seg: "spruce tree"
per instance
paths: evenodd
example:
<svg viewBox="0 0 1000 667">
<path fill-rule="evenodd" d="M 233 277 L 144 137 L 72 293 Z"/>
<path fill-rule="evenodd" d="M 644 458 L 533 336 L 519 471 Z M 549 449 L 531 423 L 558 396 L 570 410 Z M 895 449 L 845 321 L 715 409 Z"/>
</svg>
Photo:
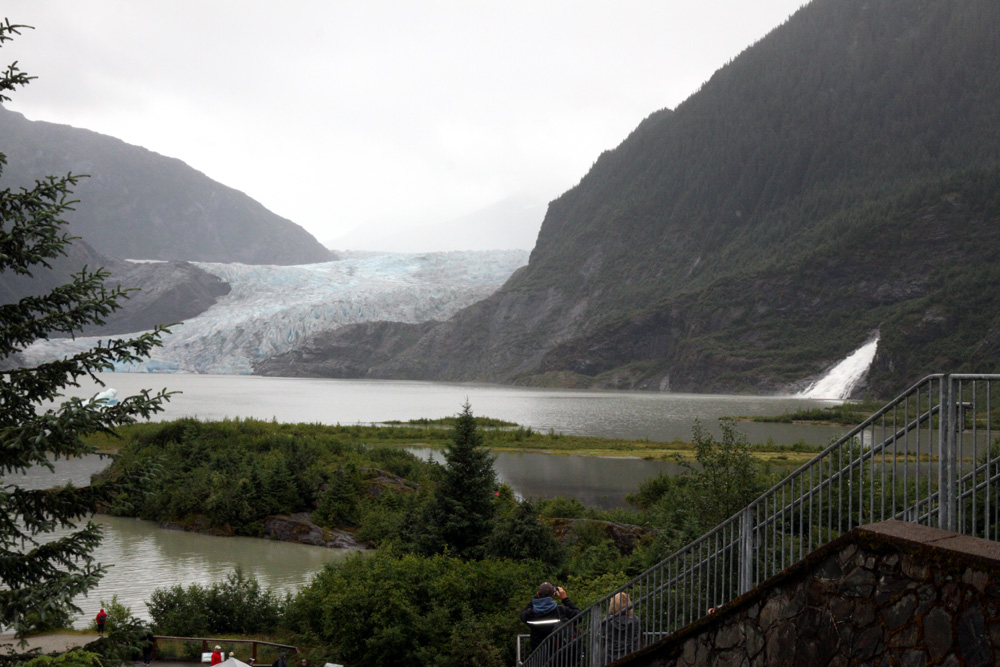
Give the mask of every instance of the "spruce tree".
<svg viewBox="0 0 1000 667">
<path fill-rule="evenodd" d="M 91 555 L 101 539 L 101 528 L 89 520 L 82 528 L 78 523 L 101 505 L 111 503 L 120 487 L 107 483 L 78 488 L 69 485 L 42 490 L 23 489 L 12 477 L 39 465 L 53 470 L 52 460 L 90 455 L 96 451 L 81 438 L 99 432 L 111 433 L 116 426 L 159 412 L 167 392 L 152 395 L 147 390 L 112 405 L 104 401 L 71 399 L 60 402 L 63 391 L 84 376 L 100 382 L 95 373 L 112 370 L 115 364 L 142 360 L 157 345 L 166 329 L 162 327 L 134 338 L 101 341 L 89 350 L 33 367 L 17 367 L 18 354 L 34 342 L 55 334 L 72 335 L 91 323 L 100 324 L 128 296 L 126 290 L 105 288 L 106 271 L 82 269 L 70 282 L 40 296 L 27 296 L 14 303 L 0 304 L 0 369 L 0 403 L 0 518 L 0 627 L 11 628 L 20 636 L 50 615 L 80 610 L 71 601 L 94 587 L 105 570 Z M 0 280 L 5 273 L 33 277 L 33 272 L 51 268 L 50 261 L 63 254 L 72 239 L 64 230 L 63 215 L 72 208 L 72 189 L 79 177 L 70 174 L 37 181 L 32 188 L 0 189 Z M 8 101 L 7 93 L 31 80 L 13 64 L 0 74 L 0 102 Z M 20 27 L 0 21 L 0 46 L 17 35 Z M 0 176 L 7 158 L 0 152 Z"/>
<path fill-rule="evenodd" d="M 455 423 L 452 440 L 445 452 L 446 464 L 442 480 L 429 506 L 422 543 L 426 552 L 438 552 L 446 548 L 454 555 L 466 558 L 480 558 L 483 554 L 483 545 L 492 531 L 495 506 L 496 475 L 493 467 L 494 457 L 484 446 L 469 404 L 465 403 Z"/>
</svg>

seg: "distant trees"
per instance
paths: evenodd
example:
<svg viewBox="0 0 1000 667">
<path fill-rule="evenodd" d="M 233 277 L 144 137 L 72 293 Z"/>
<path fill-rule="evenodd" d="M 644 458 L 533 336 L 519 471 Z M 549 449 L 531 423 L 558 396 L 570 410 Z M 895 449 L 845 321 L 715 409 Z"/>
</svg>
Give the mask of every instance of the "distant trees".
<svg viewBox="0 0 1000 667">
<path fill-rule="evenodd" d="M 90 521 L 81 529 L 77 522 L 95 511 L 100 504 L 114 502 L 114 492 L 135 482 L 127 477 L 78 489 L 71 485 L 43 490 L 26 489 L 6 476 L 22 474 L 32 467 L 52 467 L 52 460 L 93 454 L 96 449 L 80 439 L 87 434 L 106 432 L 159 411 L 168 395 L 145 392 L 112 405 L 100 401 L 66 400 L 60 404 L 61 392 L 84 376 L 96 379 L 96 372 L 112 370 L 116 364 L 141 360 L 160 342 L 164 327 L 131 339 L 111 339 L 70 357 L 32 367 L 18 368 L 18 354 L 34 342 L 58 334 L 74 334 L 90 323 L 101 323 L 128 295 L 120 288 L 108 290 L 104 284 L 107 272 L 83 268 L 70 282 L 47 293 L 0 305 L 0 369 L 0 408 L 0 475 L 5 477 L 0 496 L 0 627 L 12 628 L 20 637 L 50 616 L 78 610 L 71 600 L 93 588 L 106 569 L 94 560 L 93 551 L 101 539 L 101 528 Z M 79 177 L 70 175 L 37 181 L 32 189 L 0 190 L 0 272 L 26 276 L 51 267 L 49 262 L 64 253 L 72 238 L 63 232 L 63 216 L 72 206 L 71 195 Z M 0 76 L 0 101 L 10 100 L 5 93 L 27 83 L 31 79 L 12 64 Z M 0 21 L 0 45 L 10 40 L 23 27 Z M 67 529 L 71 531 L 55 539 L 53 532 Z M 0 153 L 0 172 L 6 164 L 6 157 Z"/>
</svg>

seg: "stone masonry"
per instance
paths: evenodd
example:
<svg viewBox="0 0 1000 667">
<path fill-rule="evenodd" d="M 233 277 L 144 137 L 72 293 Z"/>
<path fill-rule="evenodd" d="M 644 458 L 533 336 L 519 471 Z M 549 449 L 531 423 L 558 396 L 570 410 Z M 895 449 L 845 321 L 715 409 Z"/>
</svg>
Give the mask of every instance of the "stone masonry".
<svg viewBox="0 0 1000 667">
<path fill-rule="evenodd" d="M 715 667 L 775 667 L 782 666 L 837 667 L 856 665 L 922 667 L 927 664 L 954 667 L 992 666 L 1000 664 L 1000 544 L 894 520 L 857 528 L 704 619 L 618 663 L 622 666 L 651 667 L 709 665 Z"/>
</svg>

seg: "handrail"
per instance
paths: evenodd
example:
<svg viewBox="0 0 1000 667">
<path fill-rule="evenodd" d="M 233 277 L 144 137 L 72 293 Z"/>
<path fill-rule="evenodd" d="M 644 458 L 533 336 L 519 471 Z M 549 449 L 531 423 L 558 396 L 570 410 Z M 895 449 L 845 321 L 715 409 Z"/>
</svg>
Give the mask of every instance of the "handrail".
<svg viewBox="0 0 1000 667">
<path fill-rule="evenodd" d="M 894 518 L 992 539 L 1000 539 L 1000 454 L 994 421 L 1000 423 L 1000 375 L 934 374 L 916 383 L 728 519 L 589 607 L 569 623 L 575 627 L 576 651 L 557 650 L 555 632 L 523 661 L 524 667 L 560 667 L 579 664 L 600 667 L 635 649 L 635 636 L 615 635 L 606 622 L 610 598 L 624 592 L 629 598 L 629 609 L 642 621 L 642 638 L 664 638 L 705 614 L 709 608 L 722 606 L 857 525 Z M 971 411 L 972 428 L 965 427 Z"/>
<path fill-rule="evenodd" d="M 283 644 L 261 640 L 221 638 L 185 637 L 158 635 L 154 635 L 154 643 L 160 640 L 169 641 L 202 642 L 202 653 L 208 652 L 208 645 L 212 643 L 219 645 L 224 643 L 229 644 L 251 644 L 251 659 L 256 661 L 257 657 L 257 649 L 259 645 L 274 647 L 288 651 L 292 653 L 300 653 L 300 648 L 296 646 Z"/>
</svg>

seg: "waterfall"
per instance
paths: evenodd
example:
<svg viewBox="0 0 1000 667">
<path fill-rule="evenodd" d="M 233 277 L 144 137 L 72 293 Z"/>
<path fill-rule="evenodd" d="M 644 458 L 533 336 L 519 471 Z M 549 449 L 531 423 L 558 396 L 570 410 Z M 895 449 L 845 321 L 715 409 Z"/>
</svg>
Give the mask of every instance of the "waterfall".
<svg viewBox="0 0 1000 667">
<path fill-rule="evenodd" d="M 869 368 L 875 356 L 879 338 L 877 336 L 862 346 L 836 365 L 825 375 L 796 396 L 803 398 L 838 399 L 846 399 L 857 384 L 863 377 Z"/>
</svg>

